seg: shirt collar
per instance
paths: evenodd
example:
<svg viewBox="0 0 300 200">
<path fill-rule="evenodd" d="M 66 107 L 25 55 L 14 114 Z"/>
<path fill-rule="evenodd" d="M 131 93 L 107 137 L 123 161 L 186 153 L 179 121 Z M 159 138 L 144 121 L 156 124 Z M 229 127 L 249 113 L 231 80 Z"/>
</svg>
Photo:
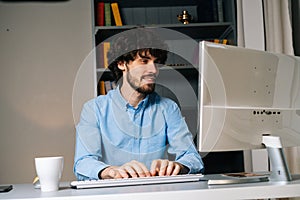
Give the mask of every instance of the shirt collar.
<svg viewBox="0 0 300 200">
<path fill-rule="evenodd" d="M 124 108 L 126 110 L 129 108 L 137 110 L 141 109 L 146 107 L 149 100 L 149 95 L 145 95 L 147 96 L 140 102 L 139 103 L 137 107 L 138 108 L 135 108 L 128 103 L 121 94 L 119 85 L 116 89 L 116 93 L 114 94 L 116 94 L 114 99 L 115 99 L 117 104 L 119 104 L 120 108 Z"/>
</svg>

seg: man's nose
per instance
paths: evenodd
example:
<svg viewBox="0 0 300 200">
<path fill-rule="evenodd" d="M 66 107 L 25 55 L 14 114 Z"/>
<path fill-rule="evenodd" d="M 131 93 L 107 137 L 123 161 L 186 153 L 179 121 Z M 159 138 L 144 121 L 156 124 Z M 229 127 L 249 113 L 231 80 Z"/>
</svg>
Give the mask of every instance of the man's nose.
<svg viewBox="0 0 300 200">
<path fill-rule="evenodd" d="M 148 71 L 153 73 L 156 74 L 158 73 L 158 65 L 157 64 L 153 62 L 149 62 L 147 65 Z"/>
</svg>

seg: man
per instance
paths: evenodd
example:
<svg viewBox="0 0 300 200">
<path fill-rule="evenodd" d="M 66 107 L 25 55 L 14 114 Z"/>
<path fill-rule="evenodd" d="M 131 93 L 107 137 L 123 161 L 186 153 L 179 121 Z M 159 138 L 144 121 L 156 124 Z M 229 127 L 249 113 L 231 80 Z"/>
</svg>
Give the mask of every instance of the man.
<svg viewBox="0 0 300 200">
<path fill-rule="evenodd" d="M 76 147 L 74 167 L 74 172 L 78 180 L 139 177 L 144 177 L 170 175 L 175 175 L 183 173 L 200 173 L 203 169 L 203 163 L 194 145 L 192 136 L 180 112 L 178 105 L 172 100 L 161 97 L 154 92 L 156 78 L 159 72 L 159 65 L 163 64 L 167 58 L 166 46 L 153 31 L 141 28 L 127 31 L 117 36 L 111 45 L 108 57 L 111 62 L 109 67 L 118 82 L 118 87 L 105 95 L 101 95 L 89 101 L 84 105 L 79 123 L 76 128 Z"/>
</svg>

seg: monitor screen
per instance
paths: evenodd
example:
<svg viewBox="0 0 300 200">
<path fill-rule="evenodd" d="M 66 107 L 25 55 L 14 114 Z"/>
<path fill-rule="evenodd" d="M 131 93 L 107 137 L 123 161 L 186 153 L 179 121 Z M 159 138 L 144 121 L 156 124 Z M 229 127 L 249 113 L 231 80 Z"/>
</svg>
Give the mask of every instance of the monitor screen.
<svg viewBox="0 0 300 200">
<path fill-rule="evenodd" d="M 199 151 L 204 152 L 242 150 L 262 148 L 262 136 L 267 135 L 280 136 L 283 147 L 294 146 L 300 146 L 300 58 L 295 56 L 290 56 L 249 49 L 233 46 L 204 42 L 200 42 L 199 61 L 199 87 L 198 142 Z"/>
</svg>

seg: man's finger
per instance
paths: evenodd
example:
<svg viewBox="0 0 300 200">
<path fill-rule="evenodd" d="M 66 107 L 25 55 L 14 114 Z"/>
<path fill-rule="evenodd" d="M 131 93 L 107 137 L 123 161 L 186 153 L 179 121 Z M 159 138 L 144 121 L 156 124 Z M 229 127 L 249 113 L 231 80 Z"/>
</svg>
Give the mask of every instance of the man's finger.
<svg viewBox="0 0 300 200">
<path fill-rule="evenodd" d="M 181 166 L 177 163 L 176 162 L 173 170 L 173 171 L 171 175 L 178 175 L 179 174 L 181 170 Z"/>
<path fill-rule="evenodd" d="M 132 162 L 132 166 L 135 171 L 139 177 L 145 177 L 147 176 L 148 177 L 152 175 L 150 173 L 146 166 L 142 163 L 135 161 L 136 162 Z"/>
<path fill-rule="evenodd" d="M 151 164 L 151 166 L 150 170 L 151 176 L 155 176 L 157 173 L 158 171 L 159 173 L 158 160 L 153 160 Z"/>
<path fill-rule="evenodd" d="M 176 166 L 174 162 L 169 161 L 168 164 L 166 171 L 166 174 L 164 174 L 170 176 L 173 172 L 173 171 Z"/>
<path fill-rule="evenodd" d="M 123 178 L 129 178 L 129 176 L 126 169 L 125 170 L 124 166 L 122 166 L 118 168 L 118 171 L 122 179 Z"/>
<path fill-rule="evenodd" d="M 166 160 L 160 160 L 159 172 L 159 176 L 163 176 L 167 173 L 166 172 L 168 166 L 168 162 L 170 161 Z"/>
<path fill-rule="evenodd" d="M 127 164 L 122 167 L 127 174 L 128 175 L 130 176 L 128 177 L 134 177 L 132 178 L 138 177 L 137 173 L 136 172 L 132 166 L 132 165 Z"/>
</svg>

